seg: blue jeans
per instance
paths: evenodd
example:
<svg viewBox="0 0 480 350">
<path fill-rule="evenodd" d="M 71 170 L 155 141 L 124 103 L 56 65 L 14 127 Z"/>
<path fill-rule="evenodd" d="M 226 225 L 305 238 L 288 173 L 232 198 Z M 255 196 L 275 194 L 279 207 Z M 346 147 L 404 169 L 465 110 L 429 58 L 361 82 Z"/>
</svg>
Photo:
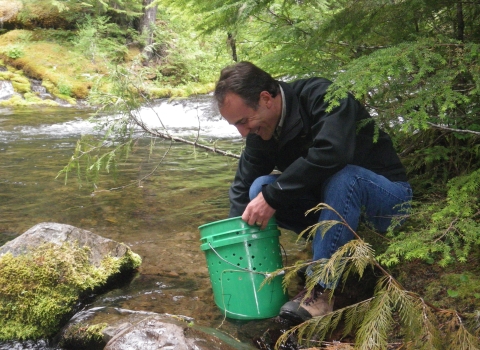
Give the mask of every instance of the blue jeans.
<svg viewBox="0 0 480 350">
<path fill-rule="evenodd" d="M 322 202 L 327 204 L 336 210 L 355 232 L 360 221 L 365 222 L 380 233 L 386 232 L 395 216 L 404 216 L 409 208 L 412 197 L 412 191 L 408 182 L 393 182 L 384 177 L 362 167 L 352 165 L 348 165 L 328 179 L 323 185 L 321 198 L 315 198 L 308 195 L 296 201 L 292 201 L 276 211 L 275 217 L 279 226 L 294 231 L 298 233 L 316 222 L 327 220 L 342 220 L 336 213 L 330 210 L 321 210 L 319 215 L 310 214 L 308 218 L 304 216 L 305 211 L 312 208 Z M 345 225 L 337 224 L 329 229 L 322 238 L 321 232 L 317 232 L 313 240 L 313 260 L 328 259 L 339 248 L 354 238 L 352 233 Z M 257 178 L 251 186 L 249 194 L 251 199 L 255 198 L 261 190 L 262 186 L 274 182 L 279 175 L 268 175 Z M 404 220 L 399 220 L 399 224 Z M 333 287 L 324 285 L 324 287 Z"/>
</svg>

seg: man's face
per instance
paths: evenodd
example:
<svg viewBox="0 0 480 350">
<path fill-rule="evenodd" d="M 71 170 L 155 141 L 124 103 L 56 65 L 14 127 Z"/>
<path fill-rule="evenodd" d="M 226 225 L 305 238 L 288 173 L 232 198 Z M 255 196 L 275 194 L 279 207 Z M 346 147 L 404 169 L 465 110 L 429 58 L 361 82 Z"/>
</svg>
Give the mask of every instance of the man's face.
<svg viewBox="0 0 480 350">
<path fill-rule="evenodd" d="M 264 140 L 268 140 L 272 138 L 277 124 L 279 120 L 281 111 L 278 107 L 278 100 L 274 98 L 266 91 L 262 91 L 260 94 L 258 109 L 254 109 L 246 105 L 242 98 L 238 95 L 234 93 L 228 93 L 220 110 L 221 115 L 232 125 L 234 125 L 242 136 L 245 137 L 249 134 L 257 134 Z"/>
</svg>

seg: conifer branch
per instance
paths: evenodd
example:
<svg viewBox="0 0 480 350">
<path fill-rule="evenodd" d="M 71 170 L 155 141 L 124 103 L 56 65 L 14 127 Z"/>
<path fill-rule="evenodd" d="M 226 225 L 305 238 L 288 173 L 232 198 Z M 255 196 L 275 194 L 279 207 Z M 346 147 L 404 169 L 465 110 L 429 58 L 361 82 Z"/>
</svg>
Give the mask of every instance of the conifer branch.
<svg viewBox="0 0 480 350">
<path fill-rule="evenodd" d="M 367 266 L 373 265 L 381 271 L 383 276 L 378 280 L 373 297 L 322 316 L 315 317 L 291 328 L 278 339 L 275 346 L 277 350 L 287 339 L 295 334 L 299 342 L 309 345 L 312 338 L 322 342 L 344 319 L 343 334 L 345 336 L 355 331 L 356 349 L 386 349 L 389 344 L 389 336 L 397 323 L 404 332 L 402 335 L 405 343 L 414 348 L 438 349 L 441 344 L 448 344 L 447 348 L 458 349 L 478 349 L 478 338 L 467 329 L 464 320 L 469 317 L 454 310 L 442 309 L 426 301 L 416 293 L 407 290 L 386 270 L 375 259 L 373 249 L 364 241 L 359 236 L 333 208 L 326 204 L 321 203 L 311 210 L 333 210 L 339 217 L 337 224 L 346 225 L 356 238 L 338 249 L 329 259 L 297 264 L 293 267 L 285 267 L 282 271 L 288 270 L 285 277 L 290 276 L 302 266 L 311 265 L 312 275 L 307 277 L 306 288 L 311 291 L 319 280 L 334 286 L 342 274 L 344 283 L 348 274 L 355 273 L 361 276 Z M 316 234 L 325 235 L 334 224 L 331 220 L 324 224 L 320 223 L 310 227 L 300 234 L 306 234 L 311 238 Z M 447 319 L 439 325 L 439 319 Z M 443 325 L 443 333 L 437 330 Z"/>
</svg>

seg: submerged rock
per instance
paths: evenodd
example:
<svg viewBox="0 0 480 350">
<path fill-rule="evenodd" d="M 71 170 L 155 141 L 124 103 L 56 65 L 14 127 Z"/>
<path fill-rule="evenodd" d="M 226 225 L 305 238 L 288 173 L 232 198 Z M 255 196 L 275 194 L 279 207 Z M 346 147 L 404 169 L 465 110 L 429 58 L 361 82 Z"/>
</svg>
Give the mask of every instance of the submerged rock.
<svg viewBox="0 0 480 350">
<path fill-rule="evenodd" d="M 254 349 L 254 347 L 237 341 L 218 330 L 197 326 L 190 317 L 129 310 L 109 307 L 100 307 L 80 312 L 73 317 L 59 335 L 59 345 L 71 349 L 138 350 L 168 349 L 195 350 L 245 350 Z"/>
<path fill-rule="evenodd" d="M 54 223 L 43 223 L 35 226 L 0 248 L 0 340 L 47 338 L 55 334 L 75 310 L 79 301 L 88 294 L 108 286 L 110 281 L 139 267 L 142 259 L 125 245 L 72 226 Z"/>
</svg>

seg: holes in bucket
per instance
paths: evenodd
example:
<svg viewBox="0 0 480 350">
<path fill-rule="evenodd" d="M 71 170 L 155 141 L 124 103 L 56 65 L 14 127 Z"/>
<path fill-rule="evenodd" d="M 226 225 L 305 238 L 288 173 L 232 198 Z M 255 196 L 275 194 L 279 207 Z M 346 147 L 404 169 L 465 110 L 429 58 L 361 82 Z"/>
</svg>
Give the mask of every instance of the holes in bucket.
<svg viewBox="0 0 480 350">
<path fill-rule="evenodd" d="M 252 255 L 252 259 L 254 259 L 256 257 Z"/>
</svg>

